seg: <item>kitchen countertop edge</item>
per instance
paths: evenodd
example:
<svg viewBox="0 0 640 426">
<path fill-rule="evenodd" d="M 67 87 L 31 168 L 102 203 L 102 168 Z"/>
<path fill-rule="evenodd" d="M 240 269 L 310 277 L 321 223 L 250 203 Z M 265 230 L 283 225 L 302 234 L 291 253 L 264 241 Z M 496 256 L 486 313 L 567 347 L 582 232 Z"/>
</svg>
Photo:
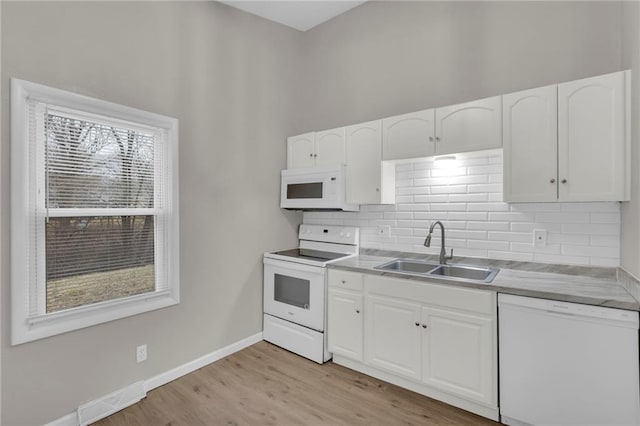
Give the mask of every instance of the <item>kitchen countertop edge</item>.
<svg viewBox="0 0 640 426">
<path fill-rule="evenodd" d="M 636 311 L 640 311 L 640 302 L 615 277 L 615 269 L 610 267 L 614 272 L 614 278 L 575 274 L 567 274 L 512 269 L 501 267 L 501 261 L 494 262 L 481 258 L 479 262 L 469 262 L 467 258 L 462 262 L 453 262 L 457 264 L 467 264 L 475 266 L 488 266 L 500 268 L 500 272 L 491 283 L 452 280 L 406 273 L 379 270 L 374 267 L 398 258 L 406 258 L 410 256 L 382 256 L 377 255 L 363 254 L 327 264 L 328 268 L 344 270 L 446 285 L 495 291 L 501 293 L 606 307 Z M 425 260 L 433 260 L 426 256 L 421 256 Z M 401 253 L 391 252 L 395 255 Z"/>
</svg>

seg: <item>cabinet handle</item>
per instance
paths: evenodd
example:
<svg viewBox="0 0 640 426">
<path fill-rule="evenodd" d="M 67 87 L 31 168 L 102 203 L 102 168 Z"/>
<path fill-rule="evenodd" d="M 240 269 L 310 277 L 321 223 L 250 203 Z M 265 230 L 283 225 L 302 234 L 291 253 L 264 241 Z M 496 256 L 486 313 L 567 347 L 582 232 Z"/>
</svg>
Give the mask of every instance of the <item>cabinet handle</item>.
<svg viewBox="0 0 640 426">
<path fill-rule="evenodd" d="M 415 326 L 420 326 L 420 323 L 419 322 L 415 322 Z"/>
<path fill-rule="evenodd" d="M 550 181 L 551 184 L 552 182 L 552 184 L 556 182 L 556 179 L 552 178 Z"/>
<path fill-rule="evenodd" d="M 567 183 L 567 179 L 562 179 L 561 183 L 566 184 Z"/>
<path fill-rule="evenodd" d="M 426 324 L 422 324 L 422 326 L 425 330 L 427 327 L 427 325 Z"/>
<path fill-rule="evenodd" d="M 360 312 L 359 308 L 358 310 L 357 308 L 356 313 L 359 314 Z"/>
</svg>

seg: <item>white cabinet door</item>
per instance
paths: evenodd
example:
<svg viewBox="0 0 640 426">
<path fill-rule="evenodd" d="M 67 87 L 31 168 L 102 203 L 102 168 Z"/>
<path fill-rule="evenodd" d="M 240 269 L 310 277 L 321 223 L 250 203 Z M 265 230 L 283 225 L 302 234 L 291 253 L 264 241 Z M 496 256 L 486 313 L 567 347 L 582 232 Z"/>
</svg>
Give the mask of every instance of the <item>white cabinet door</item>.
<svg viewBox="0 0 640 426">
<path fill-rule="evenodd" d="M 422 323 L 428 327 L 423 329 L 423 381 L 429 385 L 447 392 L 482 403 L 495 405 L 497 401 L 497 362 L 495 330 L 496 326 L 494 319 L 463 313 L 429 307 L 423 307 L 422 312 Z"/>
<path fill-rule="evenodd" d="M 503 131 L 504 153 L 503 171 L 504 201 L 511 202 L 533 202 L 556 201 L 558 184 L 557 169 L 557 85 L 543 87 L 514 93 L 503 96 Z"/>
<path fill-rule="evenodd" d="M 331 288 L 328 293 L 328 326 L 327 330 L 328 336 L 328 350 L 334 354 L 343 356 L 358 361 L 363 361 L 363 314 L 362 305 L 363 295 L 354 292 L 338 290 Z"/>
<path fill-rule="evenodd" d="M 617 201 L 626 199 L 626 187 L 625 162 L 626 146 L 625 123 L 625 72 L 620 72 L 566 83 L 558 85 L 558 114 L 559 200 L 564 201 Z"/>
<path fill-rule="evenodd" d="M 315 166 L 341 165 L 345 164 L 345 127 L 323 131 L 315 133 Z"/>
<path fill-rule="evenodd" d="M 365 363 L 401 376 L 419 380 L 421 376 L 420 339 L 420 305 L 385 297 L 368 295 L 365 302 Z"/>
<path fill-rule="evenodd" d="M 459 153 L 463 152 L 497 148 L 502 147 L 501 106 L 501 97 L 498 96 L 465 103 L 436 109 L 436 154 Z"/>
<path fill-rule="evenodd" d="M 287 140 L 287 169 L 310 167 L 313 167 L 315 163 L 314 155 L 315 133 L 312 132 L 296 136 L 289 137 Z"/>
<path fill-rule="evenodd" d="M 435 126 L 434 124 L 435 112 L 434 108 L 428 110 L 416 112 L 383 119 L 383 128 L 382 132 L 383 136 L 383 160 L 389 160 L 415 158 L 431 156 L 435 154 Z"/>
<path fill-rule="evenodd" d="M 382 149 L 381 120 L 368 122 L 346 127 L 346 201 L 350 204 L 390 204 L 395 203 L 395 169 L 391 163 L 382 164 Z"/>
</svg>

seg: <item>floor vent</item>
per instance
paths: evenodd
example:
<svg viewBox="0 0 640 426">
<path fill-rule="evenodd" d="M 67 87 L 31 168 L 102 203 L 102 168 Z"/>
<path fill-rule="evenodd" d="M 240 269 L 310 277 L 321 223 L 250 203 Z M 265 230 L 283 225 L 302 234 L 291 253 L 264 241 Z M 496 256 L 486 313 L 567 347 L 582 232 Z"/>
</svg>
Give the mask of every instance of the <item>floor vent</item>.
<svg viewBox="0 0 640 426">
<path fill-rule="evenodd" d="M 97 421 L 125 408 L 136 403 L 146 396 L 146 392 L 144 386 L 144 380 L 133 384 L 127 387 L 114 392 L 101 398 L 79 406 L 77 411 L 78 417 L 78 422 L 80 426 L 84 426 Z"/>
</svg>

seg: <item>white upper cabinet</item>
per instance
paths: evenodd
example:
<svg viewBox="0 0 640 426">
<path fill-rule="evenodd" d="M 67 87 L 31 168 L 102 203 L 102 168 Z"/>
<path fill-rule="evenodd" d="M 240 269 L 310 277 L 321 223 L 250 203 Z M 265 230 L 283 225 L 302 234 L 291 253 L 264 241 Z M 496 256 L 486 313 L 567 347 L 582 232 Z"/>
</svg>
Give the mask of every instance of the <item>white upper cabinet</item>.
<svg viewBox="0 0 640 426">
<path fill-rule="evenodd" d="M 501 108 L 501 96 L 497 96 L 466 103 L 438 108 L 435 113 L 435 124 L 436 154 L 443 154 L 464 152 L 498 148 L 502 147 Z"/>
<path fill-rule="evenodd" d="M 393 164 L 382 162 L 382 143 L 381 120 L 368 122 L 346 127 L 346 198 L 348 204 L 395 204 L 395 168 Z"/>
<path fill-rule="evenodd" d="M 565 201 L 618 201 L 628 199 L 626 156 L 628 148 L 626 134 L 626 89 L 626 79 L 630 76 L 627 71 L 579 80 L 558 85 L 558 145 L 559 199 Z"/>
<path fill-rule="evenodd" d="M 534 202 L 557 201 L 567 202 L 590 201 L 623 201 L 629 199 L 629 171 L 628 158 L 629 142 L 627 134 L 627 96 L 629 72 L 620 72 L 509 94 L 503 96 L 504 180 L 504 200 L 510 202 Z"/>
<path fill-rule="evenodd" d="M 390 160 L 414 158 L 445 154 L 498 148 L 502 147 L 501 116 L 501 96 L 471 102 L 417 112 L 383 119 L 383 160 Z"/>
<path fill-rule="evenodd" d="M 504 201 L 513 202 L 533 202 L 556 201 L 557 194 L 557 86 L 553 85 L 510 94 L 503 96 L 504 190 Z"/>
<path fill-rule="evenodd" d="M 345 130 L 344 126 L 339 128 L 323 131 L 315 133 L 315 165 L 317 166 L 340 165 L 345 164 Z"/>
<path fill-rule="evenodd" d="M 428 110 L 416 112 L 383 119 L 383 160 L 390 160 L 425 157 L 435 155 L 435 109 Z"/>
<path fill-rule="evenodd" d="M 314 157 L 315 145 L 315 133 L 312 132 L 296 136 L 289 137 L 287 140 L 287 169 L 309 167 L 313 167 L 315 163 Z"/>
<path fill-rule="evenodd" d="M 287 139 L 287 169 L 312 167 L 317 166 L 340 165 L 345 164 L 345 128 L 342 127 L 315 133 L 313 132 L 291 137 Z"/>
</svg>

